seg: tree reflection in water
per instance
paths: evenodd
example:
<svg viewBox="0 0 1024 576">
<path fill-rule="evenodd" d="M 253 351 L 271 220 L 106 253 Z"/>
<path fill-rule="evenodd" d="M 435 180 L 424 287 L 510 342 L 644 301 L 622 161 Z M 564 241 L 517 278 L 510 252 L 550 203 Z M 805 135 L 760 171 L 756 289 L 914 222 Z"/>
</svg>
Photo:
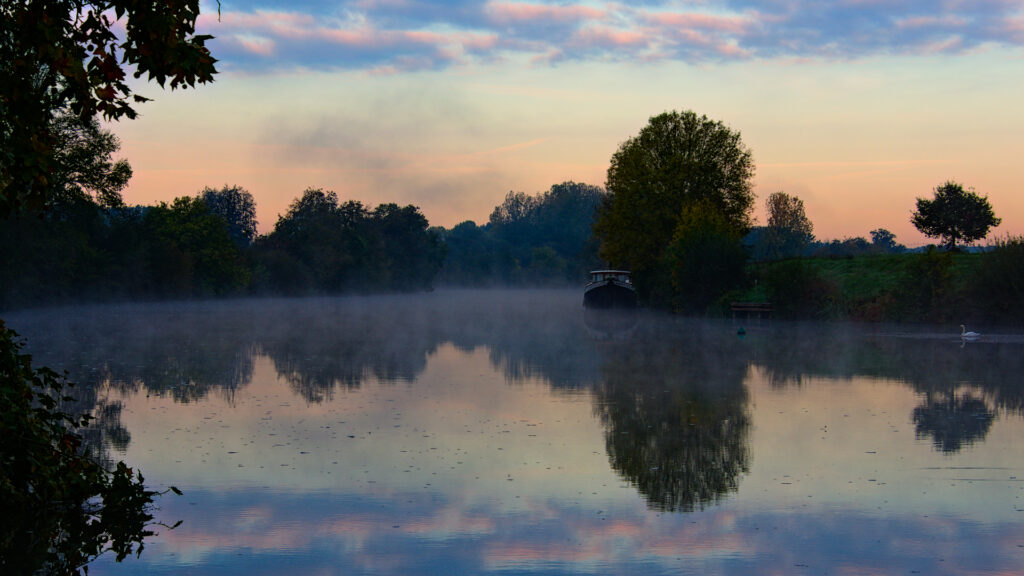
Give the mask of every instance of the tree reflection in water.
<svg viewBox="0 0 1024 576">
<path fill-rule="evenodd" d="M 916 435 L 919 439 L 931 437 L 935 448 L 945 453 L 958 452 L 964 444 L 969 445 L 984 440 L 995 418 L 995 414 L 983 400 L 968 392 L 958 394 L 954 389 L 946 393 L 927 393 L 924 404 L 913 409 L 913 419 L 916 429 Z"/>
<path fill-rule="evenodd" d="M 16 313 L 40 363 L 67 370 L 79 384 L 77 412 L 91 410 L 101 418 L 90 434 L 104 437 L 107 446 L 122 452 L 131 438 L 120 422 L 116 393 L 141 392 L 193 403 L 215 393 L 228 399 L 251 382 L 257 357 L 265 356 L 292 390 L 310 404 L 329 400 L 337 390 L 360 388 L 367 380 L 414 383 L 427 367 L 430 355 L 447 342 L 466 352 L 482 346 L 511 385 L 536 380 L 569 394 L 593 390 L 611 465 L 646 496 L 654 508 L 686 511 L 704 506 L 735 490 L 750 461 L 748 395 L 743 383 L 751 365 L 764 372 L 773 387 L 799 386 L 816 378 L 844 379 L 867 376 L 903 382 L 926 399 L 912 415 L 919 434 L 932 437 L 938 450 L 950 452 L 984 440 L 997 413 L 1024 414 L 1024 356 L 1021 341 L 995 341 L 959 348 L 959 340 L 868 326 L 770 322 L 748 327 L 746 338 L 740 341 L 731 322 L 689 320 L 642 311 L 626 316 L 595 316 L 582 308 L 579 293 L 568 291 L 510 291 L 496 290 L 368 297 L 251 300 L 232 302 L 97 306 Z M 952 392 L 965 381 L 972 383 L 970 394 Z"/>
<path fill-rule="evenodd" d="M 734 339 L 721 338 L 723 333 L 695 320 L 680 324 L 663 322 L 645 326 L 627 342 L 610 344 L 602 361 L 602 381 L 596 385 L 596 409 L 606 429 L 606 448 L 611 466 L 643 494 L 652 508 L 684 512 L 702 508 L 737 490 L 741 474 L 748 472 L 750 463 L 748 393 L 744 383 L 747 367 Z"/>
</svg>

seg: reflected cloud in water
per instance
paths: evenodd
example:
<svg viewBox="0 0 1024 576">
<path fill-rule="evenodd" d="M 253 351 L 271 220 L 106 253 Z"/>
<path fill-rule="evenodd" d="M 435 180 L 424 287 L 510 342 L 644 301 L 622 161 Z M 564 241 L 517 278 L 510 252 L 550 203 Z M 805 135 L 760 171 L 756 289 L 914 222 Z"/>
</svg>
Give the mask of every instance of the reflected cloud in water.
<svg viewBox="0 0 1024 576">
<path fill-rule="evenodd" d="M 460 501 L 454 496 L 394 493 L 385 497 L 274 493 L 252 489 L 227 493 L 194 491 L 173 503 L 167 514 L 192 517 L 190 529 L 163 533 L 135 564 L 141 574 L 301 573 L 402 574 L 473 574 L 507 572 L 548 574 L 613 573 L 789 574 L 800 571 L 860 574 L 922 573 L 941 574 L 1015 573 L 1020 567 L 1020 543 L 1024 538 L 1024 529 L 1016 522 L 979 523 L 946 516 L 879 516 L 855 510 L 810 508 L 783 512 L 768 509 L 738 510 L 718 507 L 689 515 L 652 515 L 639 507 L 623 505 L 594 514 L 560 500 L 529 501 L 513 512 Z M 107 561 L 96 565 L 98 571 L 116 573 L 120 568 Z M 200 517 L 191 513 L 199 506 L 206 512 Z"/>
</svg>

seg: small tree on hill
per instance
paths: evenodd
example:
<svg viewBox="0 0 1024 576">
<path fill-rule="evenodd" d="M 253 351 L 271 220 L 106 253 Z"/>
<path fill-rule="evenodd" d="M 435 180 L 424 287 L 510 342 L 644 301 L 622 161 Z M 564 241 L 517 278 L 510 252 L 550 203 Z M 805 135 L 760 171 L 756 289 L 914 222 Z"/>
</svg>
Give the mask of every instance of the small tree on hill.
<svg viewBox="0 0 1024 576">
<path fill-rule="evenodd" d="M 929 237 L 941 238 L 949 250 L 955 250 L 958 241 L 968 243 L 985 238 L 991 227 L 999 226 L 1001 219 L 995 216 L 987 197 L 978 195 L 971 187 L 965 191 L 962 185 L 953 181 L 949 181 L 935 188 L 933 200 L 918 198 L 916 202 L 917 210 L 913 213 L 911 221 L 917 229 Z"/>
<path fill-rule="evenodd" d="M 766 208 L 768 216 L 768 223 L 766 239 L 768 258 L 777 259 L 798 256 L 807 248 L 814 239 L 813 225 L 805 214 L 803 200 L 780 191 L 771 194 L 766 201 Z"/>
<path fill-rule="evenodd" d="M 906 248 L 901 245 L 897 244 L 895 240 L 896 236 L 889 230 L 883 228 L 880 228 L 870 231 L 871 243 L 875 248 L 884 253 L 889 253 L 900 252 Z"/>
</svg>

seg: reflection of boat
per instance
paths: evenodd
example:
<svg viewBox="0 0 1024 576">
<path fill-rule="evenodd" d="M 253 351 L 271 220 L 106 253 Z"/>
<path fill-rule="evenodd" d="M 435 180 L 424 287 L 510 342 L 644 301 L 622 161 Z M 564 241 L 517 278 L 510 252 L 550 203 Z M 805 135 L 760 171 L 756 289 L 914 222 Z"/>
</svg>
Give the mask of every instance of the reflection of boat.
<svg viewBox="0 0 1024 576">
<path fill-rule="evenodd" d="M 635 289 L 631 281 L 630 272 L 621 270 L 595 270 L 591 273 L 591 279 L 584 290 L 584 303 L 585 307 L 602 308 L 635 308 L 637 303 L 637 297 Z"/>
<path fill-rule="evenodd" d="M 633 311 L 626 311 L 611 309 L 588 308 L 584 310 L 584 321 L 588 334 L 593 340 L 604 341 L 625 341 L 631 338 L 638 324 L 639 315 Z"/>
</svg>

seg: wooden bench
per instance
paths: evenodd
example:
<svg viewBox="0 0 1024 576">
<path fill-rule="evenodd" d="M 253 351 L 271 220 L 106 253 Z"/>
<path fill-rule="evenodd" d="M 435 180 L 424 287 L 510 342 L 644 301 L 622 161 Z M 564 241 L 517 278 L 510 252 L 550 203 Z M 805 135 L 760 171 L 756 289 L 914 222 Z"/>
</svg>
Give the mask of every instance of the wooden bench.
<svg viewBox="0 0 1024 576">
<path fill-rule="evenodd" d="M 748 318 L 752 315 L 756 314 L 759 319 L 763 315 L 770 316 L 772 312 L 772 307 L 770 303 L 766 302 L 732 302 L 730 308 L 735 319 L 738 313 Z"/>
</svg>

